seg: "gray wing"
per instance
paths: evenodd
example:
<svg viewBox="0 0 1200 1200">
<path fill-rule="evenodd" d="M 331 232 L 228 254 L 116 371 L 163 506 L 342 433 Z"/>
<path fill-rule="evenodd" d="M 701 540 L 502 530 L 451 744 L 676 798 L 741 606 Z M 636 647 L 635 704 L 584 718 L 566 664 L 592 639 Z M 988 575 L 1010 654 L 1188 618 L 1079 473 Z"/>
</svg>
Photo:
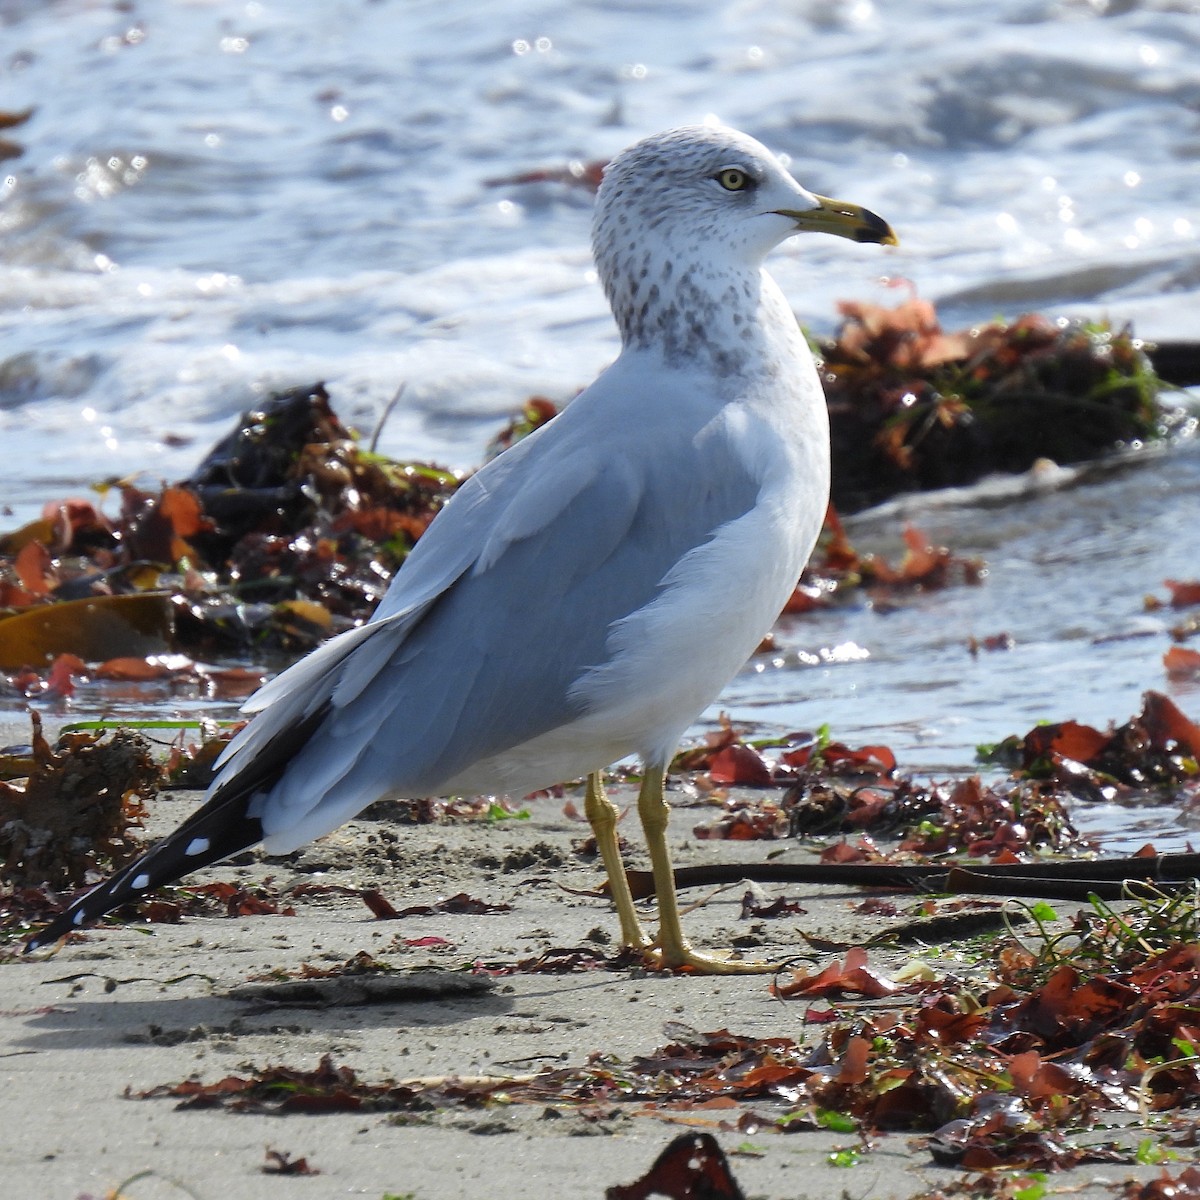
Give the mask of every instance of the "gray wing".
<svg viewBox="0 0 1200 1200">
<path fill-rule="evenodd" d="M 237 735 L 216 762 L 220 772 L 210 790 L 210 796 L 249 773 L 249 764 L 283 743 L 286 731 L 332 706 L 345 709 L 380 670 L 433 603 L 473 565 L 481 551 L 480 535 L 497 516 L 491 511 L 502 506 L 508 478 L 520 474 L 521 463 L 535 447 L 530 437 L 466 481 L 436 518 L 406 560 L 368 623 L 333 638 L 263 686 L 243 704 L 242 712 L 259 715 Z"/>
<path fill-rule="evenodd" d="M 440 786 L 478 761 L 501 753 L 582 715 L 570 688 L 586 669 L 604 662 L 610 626 L 653 600 L 665 575 L 686 553 L 753 506 L 759 487 L 743 460 L 722 438 L 698 436 L 712 421 L 713 409 L 682 397 L 655 397 L 651 411 L 629 414 L 589 402 L 593 386 L 557 419 L 474 476 L 433 523 L 400 573 L 373 622 L 330 643 L 269 685 L 254 706 L 267 706 L 232 746 L 216 788 L 227 787 L 262 754 L 290 727 L 302 721 L 311 726 L 303 749 L 291 753 L 275 784 L 250 805 L 273 849 L 285 849 L 326 832 L 381 795 L 439 795 Z"/>
</svg>

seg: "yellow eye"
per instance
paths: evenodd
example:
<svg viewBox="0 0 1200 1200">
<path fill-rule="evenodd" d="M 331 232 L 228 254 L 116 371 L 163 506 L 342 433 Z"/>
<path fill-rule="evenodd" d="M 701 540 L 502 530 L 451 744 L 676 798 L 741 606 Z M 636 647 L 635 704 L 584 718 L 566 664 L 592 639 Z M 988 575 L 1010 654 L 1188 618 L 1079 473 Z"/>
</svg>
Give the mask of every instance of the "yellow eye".
<svg viewBox="0 0 1200 1200">
<path fill-rule="evenodd" d="M 730 167 L 721 170 L 716 177 L 721 186 L 727 190 L 732 191 L 744 190 L 750 182 L 746 172 L 738 168 Z"/>
</svg>

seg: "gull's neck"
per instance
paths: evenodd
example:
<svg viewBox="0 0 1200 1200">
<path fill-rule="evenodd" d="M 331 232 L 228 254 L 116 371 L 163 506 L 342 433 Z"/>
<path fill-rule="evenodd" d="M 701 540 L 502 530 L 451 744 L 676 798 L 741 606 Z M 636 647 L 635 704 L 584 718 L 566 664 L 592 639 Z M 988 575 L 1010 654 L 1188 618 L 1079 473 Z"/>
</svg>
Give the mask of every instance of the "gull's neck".
<svg viewBox="0 0 1200 1200">
<path fill-rule="evenodd" d="M 647 249 L 608 254 L 598 247 L 597 264 L 625 349 L 658 351 L 668 365 L 697 369 L 719 376 L 776 375 L 794 365 L 796 357 L 808 354 L 794 317 L 776 284 L 758 263 L 732 262 L 719 256 L 684 257 Z"/>
</svg>

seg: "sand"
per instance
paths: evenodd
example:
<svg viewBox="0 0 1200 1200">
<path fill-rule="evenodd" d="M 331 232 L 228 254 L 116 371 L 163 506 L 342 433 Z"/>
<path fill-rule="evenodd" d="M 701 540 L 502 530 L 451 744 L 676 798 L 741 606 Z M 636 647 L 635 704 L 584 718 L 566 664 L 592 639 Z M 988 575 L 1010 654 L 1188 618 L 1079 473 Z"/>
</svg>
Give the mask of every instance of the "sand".
<svg viewBox="0 0 1200 1200">
<path fill-rule="evenodd" d="M 749 1035 L 817 1039 L 821 1031 L 803 1024 L 807 1004 L 775 1000 L 764 977 L 703 978 L 630 971 L 508 975 L 480 993 L 365 1005 L 273 1008 L 230 997 L 230 991 L 279 968 L 334 965 L 363 950 L 401 967 L 444 971 L 470 961 L 511 962 L 560 946 L 604 946 L 616 923 L 605 899 L 575 894 L 599 883 L 598 865 L 572 853 L 587 827 L 563 814 L 561 800 L 540 800 L 527 821 L 410 825 L 360 820 L 288 858 L 216 867 L 193 878 L 317 882 L 379 889 L 399 908 L 462 892 L 513 908 L 502 914 L 419 916 L 379 922 L 356 896 L 331 893 L 296 900 L 296 915 L 191 918 L 178 925 L 107 927 L 49 957 L 0 962 L 0 1173 L 6 1197 L 53 1200 L 103 1196 L 131 1175 L 153 1171 L 122 1191 L 133 1200 L 194 1196 L 209 1200 L 354 1196 L 591 1198 L 639 1178 L 671 1139 L 686 1129 L 631 1103 L 596 1119 L 535 1104 L 445 1110 L 400 1123 L 384 1114 L 257 1116 L 219 1110 L 178 1111 L 174 1099 L 137 1100 L 124 1095 L 195 1075 L 206 1081 L 276 1065 L 312 1070 L 327 1053 L 369 1081 L 437 1075 L 510 1075 L 581 1063 L 595 1050 L 630 1058 L 670 1042 L 668 1023 Z M 919 1140 L 903 1134 L 879 1135 L 851 1169 L 829 1165 L 830 1151 L 860 1144 L 855 1134 L 720 1131 L 715 1114 L 699 1114 L 728 1154 L 751 1142 L 753 1153 L 733 1153 L 730 1166 L 748 1197 L 901 1197 L 952 1184 L 961 1174 L 935 1165 Z M 695 943 L 708 947 L 748 944 L 756 956 L 811 954 L 802 930 L 853 943 L 885 927 L 887 920 L 850 911 L 863 894 L 789 886 L 764 889 L 801 900 L 807 912 L 776 920 L 740 920 L 743 886 L 710 897 L 684 920 Z M 782 854 L 797 861 L 812 851 L 788 842 L 731 844 L 695 840 L 691 828 L 710 815 L 681 792 L 672 826 L 677 865 Z M 1084 1197 L 1113 1196 L 1103 1180 L 1153 1176 L 1157 1169 L 1115 1166 L 1072 1171 L 1054 1179 Z M 155 802 L 151 832 L 166 832 L 196 804 L 196 793 L 166 793 Z M 267 1147 L 306 1161 L 321 1174 L 300 1177 L 263 1174 Z M 893 972 L 923 950 L 872 950 L 872 963 Z M 932 959 L 941 970 L 983 971 L 941 947 Z M 626 832 L 632 865 L 645 865 L 631 815 Z M 410 947 L 405 939 L 447 938 L 452 948 Z M 631 788 L 614 792 L 623 805 L 633 801 Z M 838 956 L 812 955 L 821 966 Z"/>
</svg>

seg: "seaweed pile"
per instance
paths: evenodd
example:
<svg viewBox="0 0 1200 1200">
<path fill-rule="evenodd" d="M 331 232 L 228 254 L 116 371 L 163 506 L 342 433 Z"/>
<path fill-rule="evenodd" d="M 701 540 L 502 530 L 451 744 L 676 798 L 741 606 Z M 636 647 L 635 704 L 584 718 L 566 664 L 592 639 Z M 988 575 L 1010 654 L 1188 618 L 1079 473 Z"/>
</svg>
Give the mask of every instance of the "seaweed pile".
<svg viewBox="0 0 1200 1200">
<path fill-rule="evenodd" d="M 1160 439 L 1187 419 L 1184 409 L 1163 404 L 1164 383 L 1156 374 L 1148 347 L 1127 328 L 1029 314 L 956 332 L 944 332 L 931 303 L 913 296 L 892 308 L 856 301 L 838 305 L 845 321 L 835 339 L 818 346 L 829 405 L 834 461 L 834 502 L 841 511 L 856 511 L 901 493 L 969 484 L 991 473 L 1023 473 L 1043 459 L 1067 465 L 1094 459 L 1114 449 Z"/>
<path fill-rule="evenodd" d="M 399 565 L 460 481 L 453 473 L 423 464 L 394 462 L 365 449 L 334 413 L 323 385 L 279 393 L 243 416 L 186 480 L 151 491 L 127 480 L 101 485 L 119 495 L 119 513 L 109 518 L 87 499 L 48 503 L 40 519 L 0 539 L 0 668 L 43 667 L 65 652 L 90 661 L 181 652 L 209 657 L 295 655 L 369 616 Z"/>
</svg>

